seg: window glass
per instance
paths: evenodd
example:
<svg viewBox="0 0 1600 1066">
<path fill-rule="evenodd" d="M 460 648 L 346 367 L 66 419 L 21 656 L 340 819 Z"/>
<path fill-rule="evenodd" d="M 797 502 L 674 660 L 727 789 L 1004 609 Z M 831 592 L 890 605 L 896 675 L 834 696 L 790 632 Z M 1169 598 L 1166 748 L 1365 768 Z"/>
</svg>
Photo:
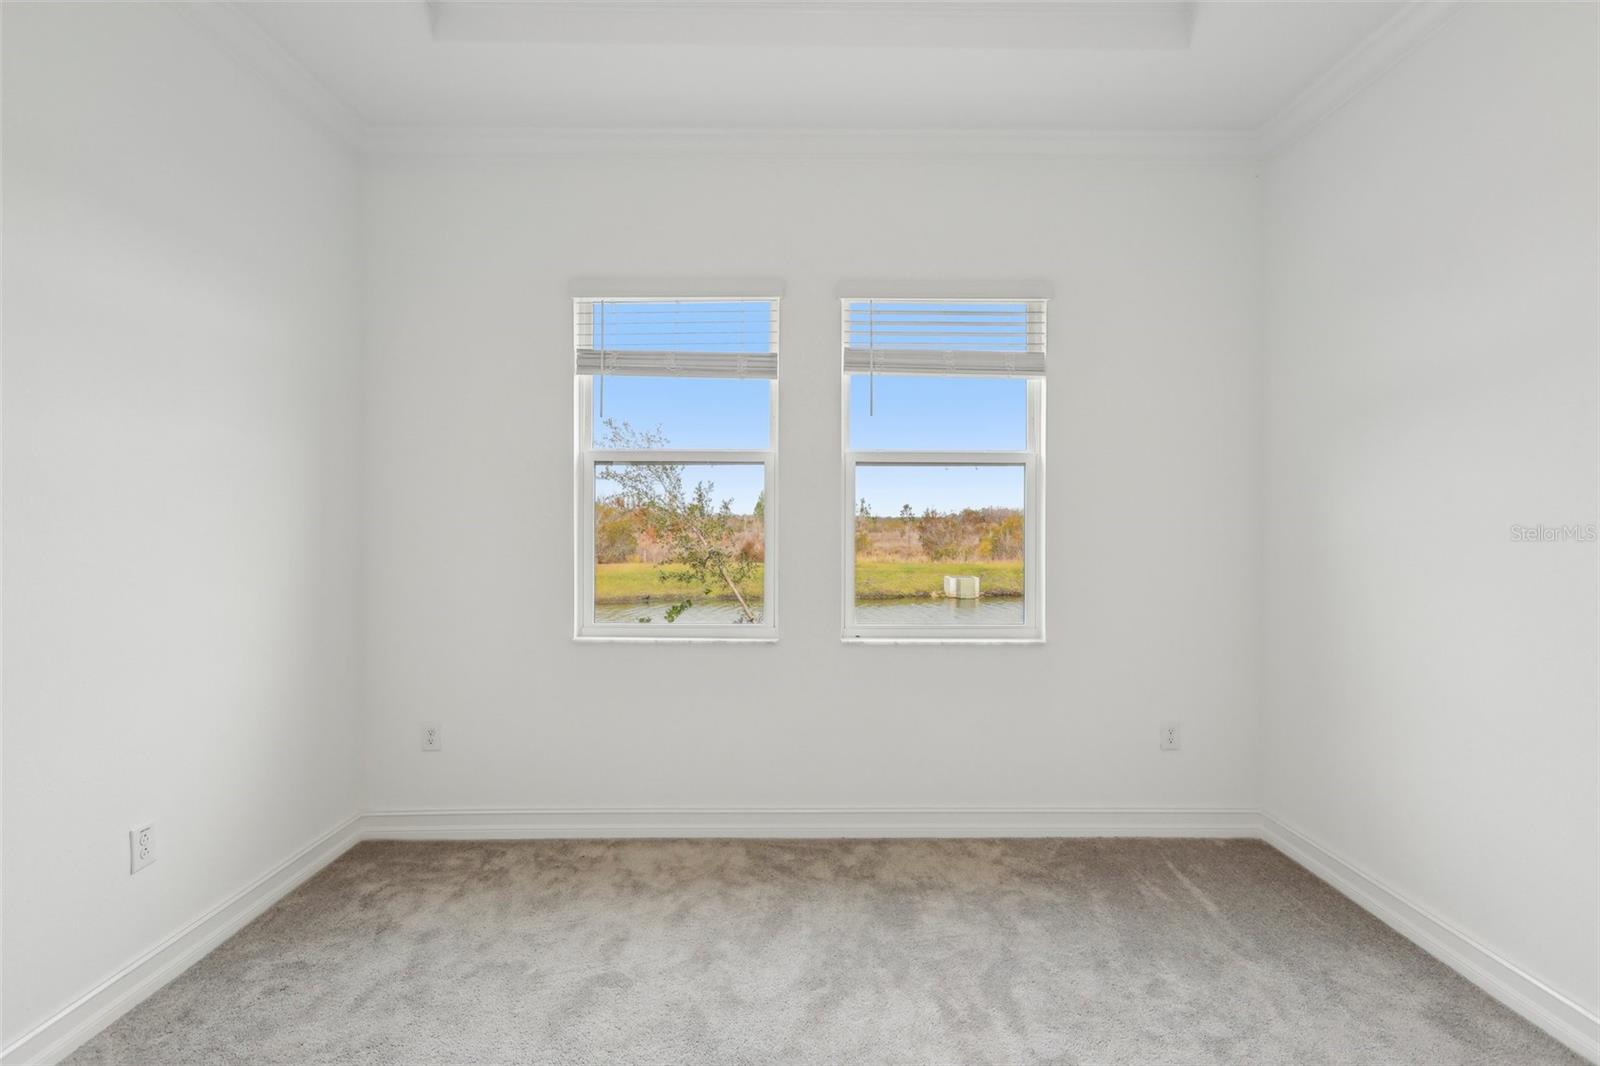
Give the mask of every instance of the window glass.
<svg viewBox="0 0 1600 1066">
<path fill-rule="evenodd" d="M 856 466 L 854 616 L 859 627 L 1024 625 L 1026 618 L 1024 567 L 1025 468 L 1020 465 L 949 466 L 861 463 Z"/>
<path fill-rule="evenodd" d="M 740 378 L 614 376 L 592 379 L 593 446 L 597 448 L 764 449 L 770 447 L 771 383 L 768 379 Z"/>
<path fill-rule="evenodd" d="M 1019 378 L 955 377 L 916 375 L 852 374 L 850 378 L 850 450 L 1023 451 L 1027 445 L 1027 380 Z"/>
<path fill-rule="evenodd" d="M 760 464 L 649 463 L 596 463 L 594 490 L 594 619 L 595 623 L 676 624 L 752 624 L 762 622 L 765 554 L 764 467 Z"/>
</svg>

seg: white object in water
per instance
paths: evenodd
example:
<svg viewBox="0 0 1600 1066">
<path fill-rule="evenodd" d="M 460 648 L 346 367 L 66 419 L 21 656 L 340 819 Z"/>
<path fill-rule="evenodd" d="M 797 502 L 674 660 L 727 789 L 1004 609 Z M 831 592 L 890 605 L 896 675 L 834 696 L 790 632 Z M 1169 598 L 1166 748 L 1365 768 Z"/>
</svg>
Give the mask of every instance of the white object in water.
<svg viewBox="0 0 1600 1066">
<path fill-rule="evenodd" d="M 979 577 L 971 575 L 956 576 L 946 575 L 943 579 L 943 589 L 945 598 L 970 599 L 979 599 Z"/>
</svg>

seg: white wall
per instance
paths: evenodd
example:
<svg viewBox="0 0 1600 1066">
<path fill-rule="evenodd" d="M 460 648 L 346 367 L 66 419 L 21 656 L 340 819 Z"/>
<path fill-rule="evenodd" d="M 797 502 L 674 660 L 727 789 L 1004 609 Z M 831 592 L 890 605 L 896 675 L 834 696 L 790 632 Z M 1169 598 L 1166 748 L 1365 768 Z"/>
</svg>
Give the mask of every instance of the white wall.
<svg viewBox="0 0 1600 1066">
<path fill-rule="evenodd" d="M 1513 543 L 1510 526 L 1596 521 L 1596 7 L 1466 4 L 1409 60 L 1271 165 L 1265 179 L 1266 278 L 1264 807 L 1593 1011 L 1600 1001 L 1597 977 L 1596 545 Z"/>
<path fill-rule="evenodd" d="M 4 5 L 4 909 L 3 1032 L 7 1043 L 354 812 L 359 804 L 355 660 L 358 520 L 359 181 L 352 161 L 175 13 L 155 6 Z M 129 876 L 127 829 L 154 818 L 161 856 L 153 866 Z"/>
<path fill-rule="evenodd" d="M 375 160 L 360 189 L 354 163 L 176 15 L 146 6 L 5 5 L 4 992 L 0 1018 L 5 1043 L 357 809 L 484 807 L 1265 807 L 1592 1009 L 1596 1003 L 1595 547 L 1511 543 L 1510 525 L 1595 521 L 1595 8 L 1469 7 L 1378 85 L 1270 165 L 1264 198 L 1248 163 L 622 155 Z M 571 641 L 571 277 L 784 277 L 782 642 L 772 646 L 578 644 Z M 839 644 L 838 280 L 1019 278 L 1053 283 L 1048 468 L 1049 645 L 1042 647 L 864 647 Z M 163 858 L 136 878 L 126 874 L 126 828 L 155 818 Z M 1183 721 L 1184 751 L 1157 751 L 1157 723 Z M 444 724 L 444 752 L 418 751 L 420 722 Z"/>
<path fill-rule="evenodd" d="M 367 188 L 369 308 L 366 575 L 369 802 L 372 807 L 1132 805 L 1151 807 L 1253 807 L 1256 680 L 1258 193 L 1249 164 L 596 156 L 378 161 Z M 774 646 L 625 646 L 571 641 L 573 400 L 569 278 L 601 276 L 783 278 L 781 643 Z M 1048 412 L 1048 645 L 1044 647 L 841 647 L 838 281 L 842 279 L 1041 279 L 1054 284 Z M 1185 751 L 1158 751 L 1158 722 L 1183 721 Z M 444 751 L 420 753 L 418 723 L 443 723 Z"/>
</svg>

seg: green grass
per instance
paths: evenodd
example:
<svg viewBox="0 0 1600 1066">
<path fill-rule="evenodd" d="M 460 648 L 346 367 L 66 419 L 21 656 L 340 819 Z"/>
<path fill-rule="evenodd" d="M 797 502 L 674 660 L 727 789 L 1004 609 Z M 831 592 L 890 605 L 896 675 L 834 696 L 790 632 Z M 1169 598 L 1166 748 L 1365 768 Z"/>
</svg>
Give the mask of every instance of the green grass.
<svg viewBox="0 0 1600 1066">
<path fill-rule="evenodd" d="M 862 560 L 856 566 L 856 590 L 858 600 L 892 599 L 941 595 L 944 575 L 977 575 L 980 580 L 980 590 L 984 596 L 1019 596 L 1023 594 L 1023 567 L 1020 561 L 992 562 L 949 562 Z M 618 563 L 597 565 L 595 581 L 596 603 L 627 603 L 648 600 L 732 600 L 725 588 L 713 585 L 708 596 L 703 591 L 704 587 L 660 580 L 658 565 L 643 563 Z M 740 588 L 746 597 L 760 598 L 763 592 L 763 571 L 759 564 Z"/>
<path fill-rule="evenodd" d="M 999 562 L 860 560 L 856 567 L 856 600 L 870 600 L 936 596 L 943 595 L 943 577 L 947 575 L 978 576 L 981 596 L 1021 596 L 1023 592 L 1023 566 L 1020 560 Z"/>
<path fill-rule="evenodd" d="M 595 603 L 627 603 L 651 600 L 677 601 L 686 598 L 697 600 L 732 600 L 733 596 L 721 583 L 711 586 L 711 595 L 703 594 L 704 586 L 659 579 L 662 567 L 646 563 L 597 564 L 595 576 Z M 757 564 L 752 575 L 739 587 L 745 596 L 759 599 L 763 593 L 763 569 Z"/>
</svg>

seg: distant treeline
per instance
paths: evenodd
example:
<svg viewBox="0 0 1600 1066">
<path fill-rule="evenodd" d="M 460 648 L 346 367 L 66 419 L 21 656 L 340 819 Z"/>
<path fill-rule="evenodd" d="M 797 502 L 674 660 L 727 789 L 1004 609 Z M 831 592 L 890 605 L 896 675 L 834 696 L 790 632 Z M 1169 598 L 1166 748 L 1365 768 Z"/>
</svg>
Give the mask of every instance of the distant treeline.
<svg viewBox="0 0 1600 1066">
<path fill-rule="evenodd" d="M 857 508 L 855 546 L 857 559 L 914 560 L 942 561 L 955 560 L 1021 560 L 1023 551 L 1023 515 L 1019 510 L 998 507 L 974 508 L 945 512 L 930 508 L 917 515 L 907 504 L 896 516 L 878 516 L 862 501 Z"/>
<path fill-rule="evenodd" d="M 658 541 L 642 520 L 639 510 L 625 506 L 617 497 L 596 500 L 595 531 L 596 563 L 640 562 L 655 564 L 666 562 L 671 553 L 670 548 Z M 727 547 L 742 557 L 758 562 L 764 561 L 764 500 L 758 500 L 753 515 L 732 515 L 728 523 L 736 530 L 732 542 Z"/>
</svg>

